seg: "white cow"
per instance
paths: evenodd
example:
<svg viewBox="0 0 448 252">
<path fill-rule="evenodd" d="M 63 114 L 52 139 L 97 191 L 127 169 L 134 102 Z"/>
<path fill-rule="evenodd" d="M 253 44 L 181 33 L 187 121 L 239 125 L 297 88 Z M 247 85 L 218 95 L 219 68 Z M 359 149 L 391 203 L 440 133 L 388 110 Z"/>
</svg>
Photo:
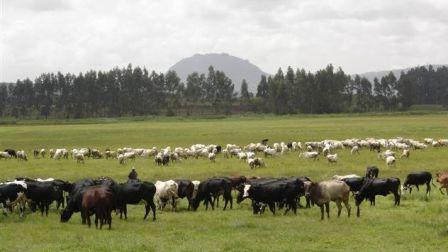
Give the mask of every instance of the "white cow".
<svg viewBox="0 0 448 252">
<path fill-rule="evenodd" d="M 154 196 L 156 202 L 158 206 L 159 210 L 163 210 L 167 202 L 171 202 L 173 212 L 174 211 L 176 210 L 176 200 L 178 197 L 178 184 L 173 180 L 169 180 L 167 181 L 157 181 L 155 184 L 156 188 L 156 192 Z"/>
</svg>

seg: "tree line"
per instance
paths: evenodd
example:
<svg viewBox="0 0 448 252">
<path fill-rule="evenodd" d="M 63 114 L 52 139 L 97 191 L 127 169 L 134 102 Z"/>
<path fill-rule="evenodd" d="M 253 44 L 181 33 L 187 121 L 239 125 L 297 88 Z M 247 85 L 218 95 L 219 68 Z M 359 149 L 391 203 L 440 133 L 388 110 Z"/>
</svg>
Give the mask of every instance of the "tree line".
<svg viewBox="0 0 448 252">
<path fill-rule="evenodd" d="M 19 80 L 15 83 L 0 84 L 0 115 L 19 118 L 39 117 L 72 118 L 137 116 L 148 115 L 186 115 L 202 113 L 225 114 L 246 112 L 284 114 L 307 113 L 331 113 L 405 110 L 415 104 L 427 104 L 448 105 L 448 67 L 417 67 L 401 73 L 399 79 L 391 72 L 380 79 L 374 79 L 372 83 L 364 77 L 347 75 L 341 68 L 336 69 L 331 65 L 314 73 L 288 67 L 285 74 L 281 68 L 274 76 L 261 76 L 256 94 L 250 93 L 245 79 L 241 84 L 241 90 L 236 91 L 231 79 L 223 72 L 210 67 L 207 74 L 191 73 L 183 84 L 175 71 L 160 73 L 129 65 L 124 68 L 117 68 L 107 71 L 90 71 L 78 74 L 46 73 L 42 74 L 33 81 L 29 79 Z"/>
</svg>

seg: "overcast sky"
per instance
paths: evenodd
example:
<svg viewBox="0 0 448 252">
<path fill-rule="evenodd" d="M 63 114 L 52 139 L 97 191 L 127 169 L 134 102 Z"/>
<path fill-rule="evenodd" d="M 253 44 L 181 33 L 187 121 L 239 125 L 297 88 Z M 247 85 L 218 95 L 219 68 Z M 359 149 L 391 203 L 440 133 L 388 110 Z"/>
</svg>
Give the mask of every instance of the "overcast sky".
<svg viewBox="0 0 448 252">
<path fill-rule="evenodd" d="M 330 63 L 342 67 L 347 73 L 357 73 L 427 64 L 448 64 L 448 0 L 398 0 L 370 1 L 364 0 L 292 1 L 256 0 L 196 1 L 178 0 L 125 1 L 99 0 L 92 1 L 74 0 L 70 1 L 54 0 L 1 0 L 0 37 L 0 81 L 14 81 L 19 78 L 34 78 L 42 72 L 79 72 L 91 69 L 104 70 L 117 66 L 125 66 L 130 63 L 163 72 L 179 60 L 197 53 L 224 52 L 249 60 L 266 72 L 273 73 L 280 67 L 292 66 L 314 71 Z"/>
</svg>

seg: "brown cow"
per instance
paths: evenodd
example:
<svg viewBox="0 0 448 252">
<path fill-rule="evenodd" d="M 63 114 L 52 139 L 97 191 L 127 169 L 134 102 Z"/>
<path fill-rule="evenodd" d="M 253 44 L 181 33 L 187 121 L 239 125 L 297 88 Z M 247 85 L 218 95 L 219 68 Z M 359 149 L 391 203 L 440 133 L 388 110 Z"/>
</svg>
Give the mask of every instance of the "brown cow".
<svg viewBox="0 0 448 252">
<path fill-rule="evenodd" d="M 107 222 L 109 226 L 109 229 L 111 229 L 111 220 L 112 222 L 111 212 L 116 208 L 115 203 L 115 196 L 109 187 L 103 186 L 92 186 L 83 191 L 82 202 L 82 206 L 81 215 L 83 222 L 87 221 L 89 228 L 91 225 L 90 216 L 95 214 L 95 225 L 98 229 L 98 219 L 100 222 L 100 229 L 102 229 L 103 224 Z"/>
<path fill-rule="evenodd" d="M 444 172 L 436 173 L 436 181 L 441 184 L 439 189 L 442 195 L 443 193 L 442 188 L 445 188 L 448 195 L 448 171 L 442 171 Z"/>
<path fill-rule="evenodd" d="M 312 203 L 318 205 L 321 210 L 321 220 L 325 219 L 324 218 L 324 205 L 327 213 L 327 218 L 329 218 L 329 205 L 330 201 L 334 201 L 337 205 L 338 209 L 338 217 L 340 216 L 342 208 L 341 202 L 343 202 L 346 208 L 348 213 L 348 217 L 350 217 L 350 213 L 351 207 L 349 201 L 350 188 L 345 182 L 341 181 L 333 180 L 323 181 L 316 183 L 313 181 L 309 187 L 309 192 L 310 198 Z"/>
</svg>

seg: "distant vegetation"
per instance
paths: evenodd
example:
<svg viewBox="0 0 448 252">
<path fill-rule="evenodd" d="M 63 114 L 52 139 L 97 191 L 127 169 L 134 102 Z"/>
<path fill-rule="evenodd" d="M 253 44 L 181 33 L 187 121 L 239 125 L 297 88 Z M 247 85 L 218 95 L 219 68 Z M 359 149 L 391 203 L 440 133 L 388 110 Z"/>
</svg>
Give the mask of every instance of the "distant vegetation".
<svg viewBox="0 0 448 252">
<path fill-rule="evenodd" d="M 186 83 L 182 83 L 176 72 L 158 73 L 130 65 L 124 69 L 117 68 L 107 71 L 90 71 L 78 74 L 46 73 L 33 80 L 27 79 L 8 84 L 0 84 L 0 117 L 27 118 L 86 118 L 161 115 L 196 115 L 252 113 L 295 114 L 347 113 L 384 112 L 410 110 L 441 110 L 448 105 L 448 67 L 417 67 L 403 73 L 398 80 L 392 72 L 380 79 L 374 79 L 373 83 L 364 77 L 347 75 L 342 69 L 336 69 L 331 65 L 314 73 L 288 67 L 285 73 L 280 68 L 274 76 L 262 76 L 255 94 L 251 93 L 245 80 L 241 82 L 241 90 L 235 90 L 233 81 L 223 72 L 210 67 L 207 74 L 192 73 L 187 78 Z M 432 106 L 416 106 L 427 103 Z"/>
</svg>

